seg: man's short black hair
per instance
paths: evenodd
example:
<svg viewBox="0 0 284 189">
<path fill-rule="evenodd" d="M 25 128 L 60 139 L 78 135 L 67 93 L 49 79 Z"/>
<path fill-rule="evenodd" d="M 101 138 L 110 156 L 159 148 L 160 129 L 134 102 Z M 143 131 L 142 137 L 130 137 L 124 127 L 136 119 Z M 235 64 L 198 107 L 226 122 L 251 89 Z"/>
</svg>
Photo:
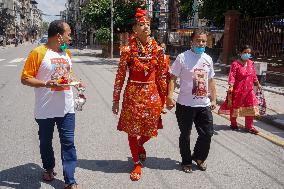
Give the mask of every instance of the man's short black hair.
<svg viewBox="0 0 284 189">
<path fill-rule="evenodd" d="M 58 33 L 62 35 L 65 31 L 64 30 L 64 25 L 65 21 L 61 20 L 54 20 L 56 21 L 52 21 L 49 25 L 48 32 L 48 37 L 52 37 L 58 34 Z"/>
<path fill-rule="evenodd" d="M 193 32 L 191 37 L 192 39 L 193 40 L 196 35 L 204 35 L 205 33 L 206 37 L 208 35 L 207 31 L 203 28 L 197 28 L 199 29 L 195 29 Z"/>
</svg>

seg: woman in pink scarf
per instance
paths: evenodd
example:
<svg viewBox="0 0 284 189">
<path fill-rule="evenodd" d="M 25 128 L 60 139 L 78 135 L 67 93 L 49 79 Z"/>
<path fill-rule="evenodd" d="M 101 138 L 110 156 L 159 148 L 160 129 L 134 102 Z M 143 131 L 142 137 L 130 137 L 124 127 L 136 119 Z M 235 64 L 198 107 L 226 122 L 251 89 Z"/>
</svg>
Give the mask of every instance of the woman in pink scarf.
<svg viewBox="0 0 284 189">
<path fill-rule="evenodd" d="M 228 81 L 229 85 L 228 93 L 226 101 L 222 104 L 219 110 L 219 114 L 230 114 L 231 127 L 234 131 L 238 129 L 237 121 L 237 117 L 245 117 L 245 126 L 247 131 L 253 134 L 257 134 L 258 130 L 253 127 L 253 122 L 254 116 L 259 115 L 258 104 L 254 91 L 254 83 L 258 88 L 262 88 L 256 76 L 254 65 L 253 61 L 250 60 L 251 56 L 251 46 L 246 45 L 240 49 L 240 59 L 233 61 L 230 68 L 229 79 Z"/>
</svg>

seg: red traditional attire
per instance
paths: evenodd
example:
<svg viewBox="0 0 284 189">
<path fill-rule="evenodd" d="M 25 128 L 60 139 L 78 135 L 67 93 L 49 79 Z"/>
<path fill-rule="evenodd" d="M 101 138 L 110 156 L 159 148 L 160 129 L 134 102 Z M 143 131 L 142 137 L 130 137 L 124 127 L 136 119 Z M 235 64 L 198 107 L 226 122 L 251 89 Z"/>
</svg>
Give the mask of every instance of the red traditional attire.
<svg viewBox="0 0 284 189">
<path fill-rule="evenodd" d="M 152 137 L 157 136 L 157 129 L 162 127 L 161 114 L 164 104 L 161 100 L 161 96 L 164 99 L 167 94 L 167 74 L 168 68 L 166 63 L 164 60 L 164 56 L 163 49 L 159 47 L 154 39 L 150 39 L 146 47 L 143 57 L 150 57 L 149 61 L 139 58 L 137 42 L 137 38 L 132 38 L 130 46 L 122 48 L 121 56 L 114 87 L 113 100 L 115 101 L 119 101 L 122 87 L 125 79 L 127 68 L 129 69 L 129 75 L 123 98 L 122 108 L 118 125 L 118 130 L 127 132 L 131 136 L 147 136 Z"/>
<path fill-rule="evenodd" d="M 236 117 L 246 117 L 246 128 L 253 128 L 253 117 L 259 115 L 258 104 L 254 91 L 254 83 L 258 81 L 255 71 L 254 64 L 251 60 L 247 60 L 245 64 L 241 63 L 238 59 L 231 64 L 229 76 L 229 84 L 233 85 L 233 89 L 232 93 L 227 95 L 227 99 L 221 106 L 218 113 L 221 114 L 230 114 L 231 119 L 231 123 L 233 126 L 237 126 Z"/>
<path fill-rule="evenodd" d="M 133 170 L 130 175 L 131 180 L 135 181 L 140 180 L 142 164 L 139 162 L 146 160 L 146 152 L 143 145 L 146 142 L 152 137 L 157 136 L 157 130 L 162 127 L 161 113 L 165 102 L 165 97 L 167 94 L 167 89 L 168 71 L 169 67 L 168 62 L 164 61 L 164 53 L 163 49 L 159 47 L 153 38 L 149 38 L 149 39 L 144 47 L 137 37 L 132 36 L 130 39 L 130 45 L 121 49 L 121 55 L 114 86 L 113 99 L 114 103 L 120 101 L 120 95 L 126 75 L 127 68 L 129 70 L 129 74 L 123 97 L 122 108 L 118 125 L 118 130 L 128 133 L 128 137 L 129 145 L 133 160 L 135 164 Z M 146 11 L 138 8 L 135 15 L 136 22 L 140 24 L 143 23 L 146 28 L 148 26 L 149 19 L 146 15 Z"/>
</svg>

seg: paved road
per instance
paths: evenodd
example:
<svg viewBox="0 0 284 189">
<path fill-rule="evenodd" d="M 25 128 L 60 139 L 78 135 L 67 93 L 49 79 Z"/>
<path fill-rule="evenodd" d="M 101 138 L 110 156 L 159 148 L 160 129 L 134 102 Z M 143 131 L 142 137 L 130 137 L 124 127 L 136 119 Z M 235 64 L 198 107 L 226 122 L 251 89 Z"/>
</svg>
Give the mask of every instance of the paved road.
<svg viewBox="0 0 284 189">
<path fill-rule="evenodd" d="M 88 99 L 84 111 L 77 113 L 77 120 L 76 141 L 78 153 L 78 166 L 76 174 L 78 181 L 84 189 L 102 188 L 106 189 L 111 188 L 222 188 L 284 188 L 284 149 L 260 137 L 243 132 L 232 131 L 226 127 L 229 123 L 226 119 L 214 114 L 215 134 L 213 138 L 212 145 L 208 160 L 208 169 L 205 173 L 194 168 L 193 174 L 186 174 L 180 171 L 180 159 L 178 145 L 179 132 L 173 110 L 164 117 L 165 128 L 160 131 L 158 138 L 152 140 L 145 145 L 149 157 L 144 165 L 142 179 L 138 182 L 130 182 L 129 173 L 132 168 L 126 134 L 116 131 L 117 117 L 113 116 L 111 111 L 113 83 L 116 69 L 116 63 L 111 61 L 96 58 L 88 55 L 74 57 L 74 69 L 77 74 L 88 86 L 86 93 Z M 0 114 L 0 126 L 1 130 L 0 147 L 0 188 L 32 189 L 47 188 L 61 188 L 63 183 L 62 170 L 60 160 L 60 149 L 57 131 L 54 135 L 54 143 L 57 160 L 56 170 L 59 174 L 56 180 L 50 184 L 40 181 L 41 165 L 38 145 L 37 126 L 33 118 L 33 109 L 34 95 L 32 89 L 21 85 L 19 79 L 24 60 L 32 47 L 32 45 L 22 47 L 0 50 L 0 101 L 1 105 Z M 196 140 L 196 130 L 192 131 L 192 141 Z"/>
</svg>

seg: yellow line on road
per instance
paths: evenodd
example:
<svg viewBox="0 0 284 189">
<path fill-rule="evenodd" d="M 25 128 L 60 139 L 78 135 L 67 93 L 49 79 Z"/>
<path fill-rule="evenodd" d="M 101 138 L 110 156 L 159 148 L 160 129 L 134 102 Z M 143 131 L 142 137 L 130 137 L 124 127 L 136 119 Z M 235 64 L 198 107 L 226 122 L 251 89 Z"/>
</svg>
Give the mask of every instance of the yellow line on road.
<svg viewBox="0 0 284 189">
<path fill-rule="evenodd" d="M 264 133 L 260 131 L 257 135 L 277 145 L 283 148 L 284 148 L 284 140 L 281 140 L 275 137 Z M 230 121 L 231 120 L 227 117 L 223 115 L 221 115 L 214 111 L 211 111 L 215 114 L 226 119 Z M 242 124 L 238 123 L 238 126 L 242 128 L 244 128 L 246 127 Z"/>
</svg>

